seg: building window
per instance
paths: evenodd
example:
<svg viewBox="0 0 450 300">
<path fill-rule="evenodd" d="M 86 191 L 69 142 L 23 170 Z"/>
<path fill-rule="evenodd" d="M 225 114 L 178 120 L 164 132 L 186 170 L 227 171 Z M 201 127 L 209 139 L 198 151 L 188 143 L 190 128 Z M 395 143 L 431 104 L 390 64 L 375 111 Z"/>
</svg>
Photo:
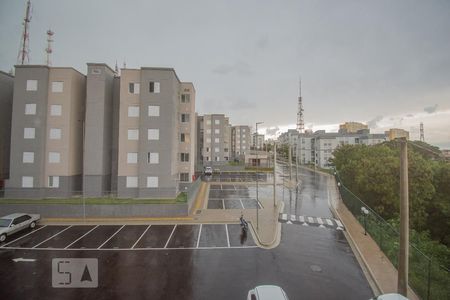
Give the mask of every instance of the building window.
<svg viewBox="0 0 450 300">
<path fill-rule="evenodd" d="M 160 107 L 158 106 L 148 106 L 148 116 L 160 116 Z"/>
<path fill-rule="evenodd" d="M 35 115 L 36 113 L 36 104 L 26 104 L 25 107 L 25 115 Z"/>
<path fill-rule="evenodd" d="M 181 102 L 184 103 L 189 103 L 190 101 L 190 94 L 182 94 L 181 97 Z"/>
<path fill-rule="evenodd" d="M 211 120 L 208 119 L 206 122 L 207 125 L 211 125 Z"/>
<path fill-rule="evenodd" d="M 101 69 L 92 69 L 91 74 L 97 74 L 97 75 L 102 73 Z"/>
<path fill-rule="evenodd" d="M 130 164 L 137 164 L 138 160 L 138 154 L 135 152 L 129 152 L 131 153 L 127 153 L 127 163 Z"/>
<path fill-rule="evenodd" d="M 206 141 L 206 143 L 211 143 L 211 138 L 207 138 Z"/>
<path fill-rule="evenodd" d="M 217 120 L 214 120 L 215 125 L 219 125 L 220 124 L 220 120 L 216 119 Z"/>
<path fill-rule="evenodd" d="M 189 182 L 189 173 L 180 173 L 180 181 L 183 182 Z"/>
<path fill-rule="evenodd" d="M 148 129 L 148 140 L 159 140 L 159 129 Z"/>
<path fill-rule="evenodd" d="M 60 153 L 58 152 L 49 152 L 48 155 L 48 159 L 49 163 L 60 163 Z"/>
<path fill-rule="evenodd" d="M 215 153 L 221 152 L 220 151 L 219 147 L 215 147 Z"/>
<path fill-rule="evenodd" d="M 48 187 L 53 188 L 59 188 L 59 176 L 49 176 L 48 179 Z"/>
<path fill-rule="evenodd" d="M 62 112 L 62 105 L 51 105 L 50 108 L 50 115 L 53 116 L 61 116 Z"/>
<path fill-rule="evenodd" d="M 189 153 L 180 153 L 180 158 L 181 162 L 189 162 Z"/>
<path fill-rule="evenodd" d="M 215 161 L 219 161 L 219 157 L 216 156 L 215 159 Z"/>
<path fill-rule="evenodd" d="M 128 140 L 138 140 L 139 138 L 139 130 L 137 129 L 128 129 Z"/>
<path fill-rule="evenodd" d="M 190 134 L 186 133 L 181 133 L 180 141 L 182 142 L 189 143 L 190 143 Z"/>
<path fill-rule="evenodd" d="M 129 188 L 137 188 L 138 186 L 138 177 L 134 176 L 127 176 L 126 179 L 126 187 Z"/>
<path fill-rule="evenodd" d="M 33 177 L 31 176 L 22 176 L 22 187 L 25 188 L 33 188 Z"/>
<path fill-rule="evenodd" d="M 159 164 L 159 153 L 154 153 L 148 152 L 147 155 L 147 163 L 150 164 Z"/>
<path fill-rule="evenodd" d="M 228 148 L 224 148 L 224 152 L 228 152 Z"/>
<path fill-rule="evenodd" d="M 151 177 L 147 177 L 147 188 L 157 188 L 158 186 L 158 177 L 154 176 L 149 176 Z"/>
<path fill-rule="evenodd" d="M 181 122 L 185 123 L 190 122 L 190 115 L 188 114 L 181 114 Z"/>
<path fill-rule="evenodd" d="M 61 139 L 61 129 L 55 128 L 51 128 L 49 132 L 49 138 L 53 140 L 57 140 Z"/>
<path fill-rule="evenodd" d="M 149 85 L 149 92 L 152 93 L 160 93 L 160 83 L 158 82 L 150 82 Z"/>
<path fill-rule="evenodd" d="M 219 138 L 215 138 L 215 143 L 219 143 L 220 141 L 220 139 Z"/>
<path fill-rule="evenodd" d="M 128 117 L 139 117 L 139 106 L 128 106 Z"/>
<path fill-rule="evenodd" d="M 216 134 L 220 134 L 220 129 L 215 129 L 214 132 Z"/>
<path fill-rule="evenodd" d="M 34 139 L 35 137 L 35 128 L 24 128 L 24 139 Z"/>
<path fill-rule="evenodd" d="M 140 83 L 129 83 L 129 93 L 134 94 L 139 94 L 140 90 Z"/>
<path fill-rule="evenodd" d="M 55 93 L 62 93 L 63 91 L 63 82 L 61 81 L 56 81 L 52 82 L 52 92 Z"/>
<path fill-rule="evenodd" d="M 206 147 L 206 152 L 209 152 L 210 150 L 210 148 L 208 147 Z"/>
<path fill-rule="evenodd" d="M 38 84 L 37 80 L 27 80 L 26 83 L 26 90 L 29 91 L 37 91 L 38 85 Z"/>
<path fill-rule="evenodd" d="M 209 161 L 210 159 L 207 155 L 206 157 L 206 161 Z"/>
<path fill-rule="evenodd" d="M 34 163 L 34 152 L 23 152 L 23 163 Z"/>
</svg>

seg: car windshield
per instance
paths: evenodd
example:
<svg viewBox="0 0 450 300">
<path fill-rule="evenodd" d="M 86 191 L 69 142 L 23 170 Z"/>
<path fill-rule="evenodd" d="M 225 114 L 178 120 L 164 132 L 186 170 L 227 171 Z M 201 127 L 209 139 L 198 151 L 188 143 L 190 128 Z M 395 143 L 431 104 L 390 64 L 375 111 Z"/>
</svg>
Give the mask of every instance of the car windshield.
<svg viewBox="0 0 450 300">
<path fill-rule="evenodd" d="M 0 227 L 8 227 L 10 224 L 11 223 L 11 219 L 0 219 Z"/>
</svg>

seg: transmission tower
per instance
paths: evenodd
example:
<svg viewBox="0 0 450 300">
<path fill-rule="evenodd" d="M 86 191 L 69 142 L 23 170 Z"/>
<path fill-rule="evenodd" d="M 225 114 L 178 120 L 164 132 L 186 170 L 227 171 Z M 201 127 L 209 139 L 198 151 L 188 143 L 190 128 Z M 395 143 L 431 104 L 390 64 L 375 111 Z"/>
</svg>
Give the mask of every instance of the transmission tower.
<svg viewBox="0 0 450 300">
<path fill-rule="evenodd" d="M 420 124 L 420 140 L 421 142 L 425 142 L 424 135 L 424 127 L 422 121 Z"/>
<path fill-rule="evenodd" d="M 46 55 L 46 62 L 47 66 L 51 66 L 51 63 L 50 56 L 52 52 L 52 48 L 51 45 L 53 41 L 52 37 L 54 34 L 54 32 L 49 29 L 47 32 L 47 48 L 45 49 Z"/>
<path fill-rule="evenodd" d="M 302 102 L 301 89 L 301 80 L 300 78 L 299 85 L 299 92 L 298 103 L 297 122 L 297 131 L 300 133 L 304 133 L 304 120 L 303 111 L 304 111 Z"/>
<path fill-rule="evenodd" d="M 29 0 L 27 2 L 26 11 L 23 23 L 23 32 L 21 38 L 20 46 L 18 55 L 17 59 L 18 63 L 22 65 L 30 62 L 29 55 L 30 50 L 29 49 L 29 24 L 31 20 L 31 1 Z"/>
</svg>

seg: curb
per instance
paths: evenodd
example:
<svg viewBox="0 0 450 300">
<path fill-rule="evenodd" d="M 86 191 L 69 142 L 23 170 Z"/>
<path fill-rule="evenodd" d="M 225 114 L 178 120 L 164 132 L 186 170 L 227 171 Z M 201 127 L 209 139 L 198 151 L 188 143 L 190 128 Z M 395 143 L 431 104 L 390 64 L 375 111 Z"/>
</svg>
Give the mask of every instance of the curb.
<svg viewBox="0 0 450 300">
<path fill-rule="evenodd" d="M 281 235 L 277 233 L 281 233 L 281 225 L 277 220 L 276 225 L 274 237 L 269 243 L 262 242 L 257 232 L 254 228 L 253 224 L 251 221 L 252 231 L 253 235 L 255 236 L 260 246 L 265 249 L 271 249 L 276 247 L 277 245 L 276 241 L 278 240 L 279 243 L 279 238 Z M 280 204 L 277 208 L 277 216 L 283 208 L 284 210 L 284 205 L 283 201 L 278 201 L 279 205 Z"/>
</svg>

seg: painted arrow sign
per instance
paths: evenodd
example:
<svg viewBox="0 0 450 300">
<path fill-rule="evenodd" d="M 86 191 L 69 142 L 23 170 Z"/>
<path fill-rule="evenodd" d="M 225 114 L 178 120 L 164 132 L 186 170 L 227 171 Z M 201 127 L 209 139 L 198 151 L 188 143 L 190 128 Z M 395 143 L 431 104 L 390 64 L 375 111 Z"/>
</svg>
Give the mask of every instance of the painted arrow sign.
<svg viewBox="0 0 450 300">
<path fill-rule="evenodd" d="M 16 259 L 11 259 L 15 262 L 32 262 L 36 261 L 36 259 L 20 258 L 14 258 Z"/>
</svg>

